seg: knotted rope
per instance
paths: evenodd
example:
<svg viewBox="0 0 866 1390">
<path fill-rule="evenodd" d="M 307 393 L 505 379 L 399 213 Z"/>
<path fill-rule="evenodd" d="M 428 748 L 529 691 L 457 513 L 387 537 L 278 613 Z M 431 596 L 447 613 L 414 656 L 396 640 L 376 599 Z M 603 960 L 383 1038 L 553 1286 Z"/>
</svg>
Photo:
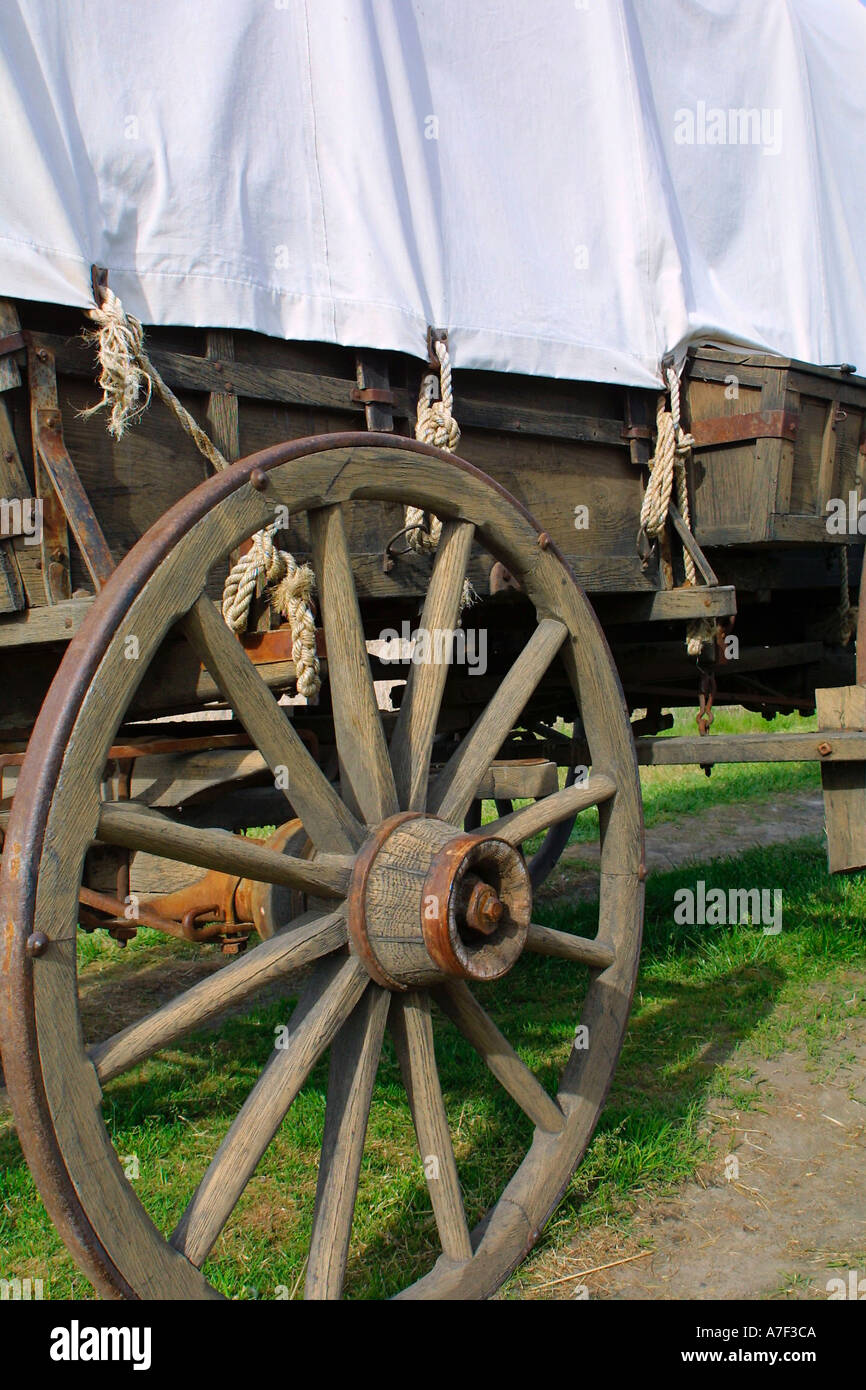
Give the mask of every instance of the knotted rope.
<svg viewBox="0 0 866 1390">
<path fill-rule="evenodd" d="M 316 632 L 311 603 L 314 580 L 313 570 L 307 565 L 299 566 L 290 552 L 280 549 L 275 540 L 280 524 L 275 522 L 254 535 L 251 547 L 236 563 L 225 582 L 222 603 L 223 619 L 234 632 L 246 630 L 252 601 L 269 588 L 271 605 L 288 619 L 292 635 L 292 658 L 295 665 L 297 691 L 309 699 L 318 694 L 321 682 L 316 646 Z"/>
<path fill-rule="evenodd" d="M 674 366 L 668 366 L 665 372 L 670 402 L 668 411 L 665 392 L 659 395 L 656 416 L 657 434 L 655 452 L 649 464 L 650 474 L 640 513 L 640 527 L 647 537 L 654 540 L 665 530 L 675 482 L 678 508 L 685 526 L 691 532 L 691 523 L 686 464 L 695 442 L 692 435 L 683 430 L 681 422 L 680 381 Z M 690 656 L 699 657 L 703 645 L 714 638 L 716 624 L 714 619 L 697 619 L 687 625 L 686 648 Z M 693 587 L 697 582 L 697 571 L 692 555 L 683 547 L 683 560 L 686 582 Z"/>
<path fill-rule="evenodd" d="M 439 375 L 433 372 L 426 374 L 422 381 L 417 408 L 415 435 L 417 440 L 450 452 L 455 450 L 460 438 L 460 429 L 453 415 L 453 395 L 450 358 L 444 341 L 438 338 L 434 344 L 439 366 Z M 408 546 L 419 553 L 433 554 L 438 546 L 442 524 L 438 518 L 420 508 L 407 506 L 405 514 L 406 536 Z"/>
<path fill-rule="evenodd" d="M 87 312 L 97 329 L 86 336 L 96 345 L 100 367 L 98 383 L 104 394 L 100 403 L 82 412 L 86 418 L 105 408 L 109 409 L 108 432 L 119 441 L 127 429 L 147 408 L 154 390 L 216 472 L 231 465 L 170 389 L 146 353 L 142 323 L 125 312 L 119 298 L 105 286 L 101 302 Z M 276 546 L 277 522 L 254 535 L 250 549 L 232 569 L 224 585 L 222 609 L 224 620 L 237 633 L 246 630 L 252 601 L 269 588 L 272 607 L 286 617 L 290 626 L 298 692 L 309 699 L 317 696 L 321 683 L 311 599 L 315 576 L 308 565 L 298 566 L 292 555 Z"/>
<path fill-rule="evenodd" d="M 102 304 L 86 311 L 98 328 L 86 336 L 97 348 L 100 370 L 98 384 L 103 392 L 103 400 L 81 413 L 86 418 L 105 408 L 110 408 L 108 430 L 115 439 L 121 439 L 127 427 L 145 411 L 154 391 L 174 415 L 183 429 L 217 471 L 225 470 L 230 464 L 167 385 L 145 351 L 143 326 L 135 317 L 126 314 L 120 300 L 109 288 L 104 287 Z"/>
<path fill-rule="evenodd" d="M 415 433 L 416 439 L 449 452 L 454 452 L 462 434 L 453 413 L 453 395 L 451 362 L 445 341 L 438 337 L 434 342 L 434 348 L 439 365 L 439 373 L 429 372 L 422 379 L 417 407 Z M 437 550 L 443 525 L 439 518 L 421 508 L 408 505 L 405 510 L 406 539 L 408 547 L 420 554 L 432 554 Z M 465 578 L 460 603 L 460 613 L 476 601 L 477 596 L 470 580 Z"/>
<path fill-rule="evenodd" d="M 694 437 L 682 429 L 680 417 L 680 383 L 675 368 L 667 367 L 666 375 L 670 397 L 670 410 L 667 409 L 665 392 L 659 395 L 656 415 L 657 435 L 655 453 L 649 464 L 650 474 L 640 513 L 640 526 L 649 538 L 654 539 L 663 532 L 668 518 L 674 481 L 677 485 L 677 504 L 685 524 L 690 530 L 690 514 L 686 470 L 686 461 L 694 444 Z M 695 584 L 697 577 L 694 562 L 688 552 L 684 551 L 684 563 L 687 583 Z"/>
</svg>

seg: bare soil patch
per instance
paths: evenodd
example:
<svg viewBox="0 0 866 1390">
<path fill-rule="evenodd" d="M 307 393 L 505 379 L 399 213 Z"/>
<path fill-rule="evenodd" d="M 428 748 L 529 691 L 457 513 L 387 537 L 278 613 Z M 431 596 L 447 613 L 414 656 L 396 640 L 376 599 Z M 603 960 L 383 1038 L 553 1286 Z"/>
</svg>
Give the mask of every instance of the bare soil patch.
<svg viewBox="0 0 866 1390">
<path fill-rule="evenodd" d="M 684 816 L 649 827 L 645 833 L 645 855 L 648 872 L 665 872 L 693 862 L 702 863 L 739 854 L 750 848 L 771 846 L 822 834 L 824 825 L 823 799 L 820 792 L 781 793 L 769 801 L 745 801 L 738 805 L 716 805 L 697 815 Z M 540 892 L 542 897 L 566 900 L 584 899 L 597 893 L 596 870 L 599 858 L 599 848 L 595 841 L 570 845 Z"/>
<path fill-rule="evenodd" d="M 750 1058 L 755 1071 L 738 1103 L 708 1102 L 706 1121 L 712 1132 L 713 1160 L 691 1181 L 669 1198 L 638 1200 L 625 1232 L 603 1227 L 580 1232 L 568 1251 L 541 1255 L 520 1283 L 525 1298 L 573 1298 L 583 1288 L 592 1299 L 827 1299 L 829 1279 L 848 1278 L 849 1269 L 866 1278 L 866 1020 L 849 1018 L 837 1049 L 844 1058 L 831 1078 L 803 1052 L 789 1052 L 771 1060 Z M 852 974 L 845 986 L 862 993 L 866 986 L 866 974 Z"/>
</svg>

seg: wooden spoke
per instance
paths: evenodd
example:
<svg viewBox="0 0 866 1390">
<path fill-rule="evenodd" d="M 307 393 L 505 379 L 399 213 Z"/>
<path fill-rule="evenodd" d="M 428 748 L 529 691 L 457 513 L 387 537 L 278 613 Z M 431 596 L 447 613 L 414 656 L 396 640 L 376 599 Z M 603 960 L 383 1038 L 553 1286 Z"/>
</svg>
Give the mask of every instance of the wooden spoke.
<svg viewBox="0 0 866 1390">
<path fill-rule="evenodd" d="M 131 802 L 114 802 L 101 804 L 97 832 L 98 841 L 147 852 L 208 869 L 213 869 L 256 879 L 261 882 L 283 885 L 323 897 L 345 897 L 351 869 L 339 856 L 327 856 L 313 861 L 275 852 L 247 837 L 220 830 L 198 828 L 176 822 L 154 810 Z"/>
<path fill-rule="evenodd" d="M 555 1133 L 562 1129 L 565 1118 L 555 1101 L 550 1097 L 493 1022 L 463 981 L 454 980 L 435 990 L 434 998 L 462 1034 L 481 1056 L 493 1074 L 531 1120 L 542 1130 Z"/>
<path fill-rule="evenodd" d="M 564 788 L 486 825 L 484 833 L 501 838 L 516 846 L 531 836 L 573 816 L 579 811 L 601 803 L 616 793 L 616 782 L 605 775 L 593 775 L 587 783 Z"/>
<path fill-rule="evenodd" d="M 471 1259 L 472 1250 L 448 1122 L 439 1082 L 435 1056 L 429 996 L 423 991 L 392 997 L 390 1021 L 405 1087 L 408 1097 L 443 1253 L 456 1262 Z"/>
<path fill-rule="evenodd" d="M 253 996 L 270 983 L 292 971 L 340 948 L 347 940 L 346 922 L 342 911 L 326 914 L 311 912 L 293 922 L 287 929 L 180 994 L 151 1015 L 136 1022 L 88 1050 L 102 1084 L 203 1025 L 226 1009 Z"/>
<path fill-rule="evenodd" d="M 319 962 L 291 1017 L 286 1048 L 276 1050 L 247 1098 L 206 1171 L 170 1240 L 196 1267 L 201 1265 L 218 1237 L 264 1153 L 319 1056 L 327 1048 L 357 1002 L 370 978 L 357 960 L 343 957 Z"/>
<path fill-rule="evenodd" d="M 445 820 L 461 825 L 480 781 L 566 637 L 567 627 L 556 619 L 544 619 L 538 625 L 530 640 L 489 703 L 434 782 L 428 796 L 427 809 Z"/>
<path fill-rule="evenodd" d="M 310 530 L 328 654 L 328 667 L 334 723 L 343 791 L 369 825 L 375 824 L 400 810 L 369 663 L 341 508 L 328 506 L 310 513 Z"/>
<path fill-rule="evenodd" d="M 182 624 L 185 634 L 201 660 L 210 672 L 272 771 L 286 780 L 285 794 L 314 844 L 319 849 L 341 852 L 353 852 L 364 838 L 362 829 L 326 778 L 238 642 L 208 598 L 202 596 L 188 613 Z"/>
<path fill-rule="evenodd" d="M 577 964 L 582 964 L 594 969 L 606 969 L 614 963 L 616 958 L 614 952 L 604 945 L 592 940 L 531 923 L 524 949 L 533 953 L 561 958 Z"/>
<path fill-rule="evenodd" d="M 407 810 L 421 811 L 425 809 L 431 752 L 447 673 L 447 663 L 431 661 L 410 667 L 391 743 L 391 756 L 400 807 Z M 458 621 L 465 577 L 475 530 L 471 522 L 447 521 L 443 526 L 421 619 L 421 627 L 426 632 L 453 631 Z"/>
<path fill-rule="evenodd" d="M 317 1194 L 305 1286 L 305 1299 L 338 1299 L 342 1292 L 373 1085 L 378 1064 L 390 1000 L 390 992 L 371 984 L 332 1044 L 323 1143 L 319 1162 Z"/>
</svg>

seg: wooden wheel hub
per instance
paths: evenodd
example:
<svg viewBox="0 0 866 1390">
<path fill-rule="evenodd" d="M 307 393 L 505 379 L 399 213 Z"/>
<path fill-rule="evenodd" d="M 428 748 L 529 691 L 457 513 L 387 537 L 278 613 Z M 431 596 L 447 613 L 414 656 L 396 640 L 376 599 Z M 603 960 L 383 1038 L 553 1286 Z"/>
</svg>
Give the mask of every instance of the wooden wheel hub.
<svg viewBox="0 0 866 1390">
<path fill-rule="evenodd" d="M 399 990 L 439 983 L 450 977 L 487 981 L 498 979 L 512 967 L 523 949 L 529 926 L 532 902 L 529 875 L 523 856 L 503 839 L 456 832 L 452 825 L 423 813 L 403 812 L 384 821 L 359 853 L 348 896 L 348 925 L 353 948 L 377 983 Z"/>
</svg>

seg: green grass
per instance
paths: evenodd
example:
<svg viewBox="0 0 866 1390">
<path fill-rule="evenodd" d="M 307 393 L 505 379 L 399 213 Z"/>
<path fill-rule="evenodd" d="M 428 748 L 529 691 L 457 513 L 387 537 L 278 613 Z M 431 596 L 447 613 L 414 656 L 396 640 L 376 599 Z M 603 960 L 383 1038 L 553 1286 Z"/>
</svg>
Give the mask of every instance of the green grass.
<svg viewBox="0 0 866 1390">
<path fill-rule="evenodd" d="M 796 846 L 746 852 L 735 859 L 651 877 L 648 882 L 645 943 L 635 1003 L 623 1054 L 596 1136 L 539 1248 L 558 1248 L 594 1222 L 623 1220 L 636 1196 L 665 1192 L 695 1172 L 708 1155 L 706 1104 L 722 1094 L 744 1106 L 756 1102 L 749 1059 L 804 1047 L 817 1069 L 846 1067 L 845 1026 L 864 1011 L 860 989 L 851 989 L 851 973 L 866 970 L 866 875 L 829 880 L 818 841 L 799 841 Z M 171 1230 L 211 1156 L 271 1052 L 275 1029 L 287 1016 L 287 1001 L 278 1001 L 168 1050 L 107 1087 L 104 1112 L 120 1155 L 138 1155 L 139 1175 L 134 1185 L 158 1226 Z M 232 1298 L 299 1296 L 315 1195 L 316 1163 L 325 1103 L 327 1064 L 316 1067 L 257 1171 L 205 1270 L 212 1283 Z M 436 1234 L 395 1058 L 387 1042 L 377 1084 L 362 1174 L 347 1290 L 354 1297 L 387 1297 L 428 1268 L 437 1250 Z M 437 1054 L 470 1223 L 479 1218 L 524 1154 L 531 1127 L 450 1025 L 437 1023 Z M 526 1063 L 552 1089 L 571 1045 L 583 974 L 555 961 L 525 956 L 513 974 L 478 994 Z M 50 1298 L 87 1297 L 91 1291 L 50 1227 L 8 1122 L 0 1131 L 0 1276 L 42 1278 Z M 673 923 L 674 892 L 701 877 L 709 887 L 783 887 L 784 922 L 780 936 L 764 936 L 759 926 L 681 927 Z M 123 952 L 101 933 L 82 939 L 82 976 L 98 975 L 107 990 L 118 968 L 127 973 L 171 956 L 194 959 L 201 950 L 144 932 Z M 688 770 L 651 771 L 650 804 L 661 818 L 693 807 Z M 593 936 L 596 905 L 553 901 L 536 910 L 546 924 Z M 759 769 L 721 768 L 700 792 L 734 799 L 758 785 Z M 779 790 L 806 784 L 795 764 L 772 769 Z M 519 1273 L 505 1295 L 520 1296 Z"/>
</svg>

